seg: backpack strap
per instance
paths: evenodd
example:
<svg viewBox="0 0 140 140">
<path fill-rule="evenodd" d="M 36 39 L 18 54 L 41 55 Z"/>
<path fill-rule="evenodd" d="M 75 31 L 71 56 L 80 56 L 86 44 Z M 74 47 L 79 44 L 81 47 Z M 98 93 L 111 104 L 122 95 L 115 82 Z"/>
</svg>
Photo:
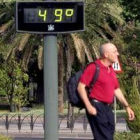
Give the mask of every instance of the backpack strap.
<svg viewBox="0 0 140 140">
<path fill-rule="evenodd" d="M 94 77 L 93 75 L 93 79 L 90 84 L 89 91 L 90 92 L 98 78 L 100 69 L 98 64 L 96 62 L 95 64 L 95 68 L 96 66 Z"/>
</svg>

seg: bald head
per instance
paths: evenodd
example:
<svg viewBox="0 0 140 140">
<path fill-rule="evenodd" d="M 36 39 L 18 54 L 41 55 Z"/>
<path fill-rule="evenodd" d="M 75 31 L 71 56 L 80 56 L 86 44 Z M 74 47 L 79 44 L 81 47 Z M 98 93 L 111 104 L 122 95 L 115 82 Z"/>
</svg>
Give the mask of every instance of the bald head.
<svg viewBox="0 0 140 140">
<path fill-rule="evenodd" d="M 100 56 L 103 57 L 104 57 L 104 56 L 106 52 L 110 52 L 116 48 L 116 46 L 114 44 L 110 43 L 104 43 L 106 44 L 102 44 L 99 49 Z"/>
<path fill-rule="evenodd" d="M 107 43 L 100 46 L 100 54 L 102 62 L 106 63 L 106 65 L 110 65 L 115 62 L 117 62 L 117 59 L 119 54 L 117 49 L 115 45 L 111 43 Z"/>
</svg>

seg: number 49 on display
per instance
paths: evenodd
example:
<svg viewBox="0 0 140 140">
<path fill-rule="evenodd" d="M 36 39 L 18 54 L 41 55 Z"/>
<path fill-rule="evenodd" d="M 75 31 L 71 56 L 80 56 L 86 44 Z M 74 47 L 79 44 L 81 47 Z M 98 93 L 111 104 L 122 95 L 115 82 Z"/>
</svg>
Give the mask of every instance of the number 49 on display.
<svg viewBox="0 0 140 140">
<path fill-rule="evenodd" d="M 47 20 L 49 21 L 53 19 L 51 18 L 53 18 L 54 21 L 52 22 L 62 22 L 62 21 L 66 22 L 66 20 L 69 16 L 70 17 L 72 18 L 74 15 L 74 9 L 56 9 L 52 10 L 54 11 L 52 15 L 52 16 L 53 17 L 48 17 L 48 12 L 51 12 L 46 9 L 46 10 L 39 9 L 38 12 L 38 16 L 42 18 L 44 22 Z"/>
</svg>

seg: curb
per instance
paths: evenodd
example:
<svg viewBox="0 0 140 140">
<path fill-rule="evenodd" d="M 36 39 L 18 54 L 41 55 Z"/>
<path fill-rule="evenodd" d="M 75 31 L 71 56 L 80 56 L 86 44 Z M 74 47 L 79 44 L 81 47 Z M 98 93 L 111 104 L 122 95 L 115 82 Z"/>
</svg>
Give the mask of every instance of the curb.
<svg viewBox="0 0 140 140">
<path fill-rule="evenodd" d="M 77 138 L 75 139 L 93 139 L 92 133 L 88 132 L 86 133 L 78 132 L 80 133 L 76 133 L 72 132 L 74 133 L 68 133 L 62 132 L 58 134 L 58 136 L 61 140 L 61 138 L 64 139 L 64 138 L 68 139 L 72 138 L 71 139 Z M 31 139 L 29 138 L 34 139 L 44 139 L 44 133 L 31 133 L 33 134 L 29 133 L 0 133 L 6 135 L 13 138 L 20 138 L 23 139 L 21 138 Z"/>
<path fill-rule="evenodd" d="M 72 134 L 68 133 L 59 133 L 59 138 L 79 138 L 84 139 L 82 138 L 87 139 L 93 139 L 93 137 L 92 133 L 70 133 Z"/>
</svg>

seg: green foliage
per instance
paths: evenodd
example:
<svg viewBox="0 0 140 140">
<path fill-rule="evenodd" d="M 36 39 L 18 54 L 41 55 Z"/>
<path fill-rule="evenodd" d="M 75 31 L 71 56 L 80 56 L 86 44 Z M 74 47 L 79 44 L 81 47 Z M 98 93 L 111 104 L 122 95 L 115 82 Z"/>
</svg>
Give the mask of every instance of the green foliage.
<svg viewBox="0 0 140 140">
<path fill-rule="evenodd" d="M 140 50 L 139 52 L 140 48 L 140 40 L 139 42 L 140 36 L 140 29 L 138 26 L 136 29 L 135 27 L 133 31 L 129 30 L 129 36 L 128 36 L 124 39 L 128 42 L 126 43 L 130 45 L 128 45 L 127 53 L 130 54 L 138 59 L 140 59 Z"/>
<path fill-rule="evenodd" d="M 129 132 L 121 132 L 119 133 L 118 131 L 116 134 L 115 132 L 114 140 L 140 140 L 140 134 Z"/>
<path fill-rule="evenodd" d="M 5 136 L 0 134 L 0 140 L 13 140 L 13 139 L 7 136 Z"/>
<path fill-rule="evenodd" d="M 98 47 L 103 43 L 111 41 L 114 37 L 118 37 L 119 38 L 115 31 L 117 30 L 119 26 L 120 26 L 125 23 L 121 14 L 123 10 L 118 1 L 108 0 L 104 1 L 96 0 L 86 0 L 85 7 L 85 22 L 86 28 L 85 32 L 81 33 L 80 34 L 82 38 L 86 43 L 86 45 L 92 48 L 94 48 L 93 55 L 94 58 L 98 57 L 97 56 L 96 54 L 98 54 Z M 94 56 L 96 55 L 96 57 Z"/>
<path fill-rule="evenodd" d="M 9 103 L 10 106 L 15 105 L 16 105 L 18 110 L 19 110 L 21 106 L 25 105 L 29 102 L 27 100 L 28 88 L 24 85 L 27 81 L 28 83 L 28 75 L 25 73 L 23 71 L 20 66 L 20 64 L 16 62 L 12 57 L 9 61 L 9 62 L 3 64 L 0 70 L 0 94 L 7 96 Z"/>
<path fill-rule="evenodd" d="M 138 83 L 137 77 L 133 77 L 132 82 L 133 80 L 133 85 L 129 95 L 128 97 L 129 103 L 130 101 L 131 106 L 133 109 L 135 113 L 135 119 L 134 121 L 130 121 L 126 119 L 128 126 L 131 131 L 135 133 L 140 133 L 140 110 L 139 112 L 140 108 L 140 96 L 138 88 L 138 84 L 137 81 Z"/>
<path fill-rule="evenodd" d="M 140 8 L 140 1 L 138 0 L 132 0 L 134 1 L 126 0 L 119 0 L 123 7 L 124 7 L 123 14 L 124 17 L 126 21 L 135 21 L 137 26 L 138 25 L 140 24 L 140 16 L 139 15 L 140 11 L 139 6 Z"/>
<path fill-rule="evenodd" d="M 140 62 L 139 55 L 140 57 L 139 48 L 140 44 L 139 41 L 140 37 L 139 32 L 140 31 L 138 27 L 136 28 L 134 25 L 130 24 L 129 24 L 122 30 L 121 35 L 122 35 L 121 39 L 123 40 L 124 44 L 123 49 L 120 48 L 120 52 L 121 56 L 120 56 L 124 72 L 121 74 L 119 74 L 119 78 L 121 87 L 123 90 L 128 101 L 135 113 L 135 120 L 133 121 L 128 121 L 127 118 L 129 117 L 126 117 L 126 121 L 129 128 L 132 132 L 136 133 L 140 133 L 140 114 L 139 110 L 140 104 L 139 83 L 140 79 L 139 78 L 139 72 L 138 65 Z"/>
</svg>

